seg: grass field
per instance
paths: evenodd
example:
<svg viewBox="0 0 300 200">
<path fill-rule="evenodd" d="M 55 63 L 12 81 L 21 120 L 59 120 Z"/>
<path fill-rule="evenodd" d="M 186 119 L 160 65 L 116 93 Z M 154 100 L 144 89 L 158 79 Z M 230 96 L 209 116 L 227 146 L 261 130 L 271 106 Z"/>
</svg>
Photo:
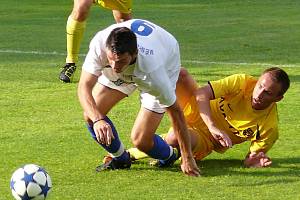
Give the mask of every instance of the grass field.
<svg viewBox="0 0 300 200">
<path fill-rule="evenodd" d="M 53 182 L 53 189 L 50 199 L 57 200 L 145 199 L 257 199 L 263 200 L 274 199 L 300 200 L 300 147 L 299 123 L 300 107 L 299 99 L 300 87 L 300 0 L 267 0 L 263 1 L 219 0 L 134 0 L 134 17 L 150 20 L 164 27 L 176 36 L 181 47 L 183 65 L 189 70 L 200 84 L 236 73 L 247 73 L 258 76 L 263 69 L 272 65 L 280 66 L 289 73 L 292 84 L 283 101 L 278 104 L 280 123 L 280 138 L 268 154 L 273 160 L 273 167 L 264 169 L 247 169 L 242 166 L 242 161 L 247 151 L 249 144 L 238 145 L 224 154 L 214 153 L 198 164 L 203 173 L 201 178 L 192 178 L 182 175 L 178 161 L 173 167 L 166 169 L 157 169 L 148 165 L 148 160 L 139 161 L 129 170 L 123 170 L 100 173 L 95 173 L 94 169 L 105 154 L 93 141 L 86 130 L 76 92 L 80 69 L 77 72 L 74 84 L 64 84 L 58 81 L 59 66 L 64 65 L 65 55 L 65 23 L 72 6 L 72 1 L 61 0 L 41 1 L 25 0 L 21 1 L 4 1 L 0 9 L 0 107 L 0 200 L 12 199 L 9 184 L 10 178 L 14 170 L 26 163 L 33 163 L 43 166 L 49 173 Z M 139 108 L 138 94 L 136 93 L 112 110 L 110 114 L 126 147 L 130 146 L 129 138 L 131 127 Z M 86 53 L 89 41 L 98 30 L 112 23 L 113 19 L 109 11 L 93 7 L 90 16 L 81 50 L 82 55 Z M 169 122 L 166 117 L 157 132 L 163 133 L 168 130 Z M 81 56 L 79 66 L 85 57 Z"/>
</svg>

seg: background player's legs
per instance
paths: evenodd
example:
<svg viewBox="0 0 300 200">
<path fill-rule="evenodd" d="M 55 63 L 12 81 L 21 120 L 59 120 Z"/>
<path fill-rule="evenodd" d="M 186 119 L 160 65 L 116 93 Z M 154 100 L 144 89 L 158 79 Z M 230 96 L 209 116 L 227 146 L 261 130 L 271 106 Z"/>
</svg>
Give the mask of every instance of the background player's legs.
<svg viewBox="0 0 300 200">
<path fill-rule="evenodd" d="M 115 20 L 118 23 L 128 20 L 132 18 L 131 13 L 131 6 L 132 2 L 131 0 L 125 1 L 99 0 L 74 0 L 74 4 L 72 12 L 68 19 L 66 28 L 67 34 L 67 54 L 66 63 L 61 72 L 59 76 L 59 79 L 64 82 L 67 83 L 71 82 L 74 74 L 76 70 L 76 64 L 78 61 L 78 57 L 81 43 L 85 29 L 86 20 L 87 20 L 90 8 L 94 3 L 99 5 L 105 8 L 111 9 Z"/>
<path fill-rule="evenodd" d="M 59 79 L 62 81 L 67 83 L 72 81 L 73 75 L 75 72 L 76 68 L 76 64 L 78 61 L 78 57 L 81 43 L 85 29 L 86 24 L 86 20 L 88 16 L 90 8 L 93 4 L 93 0 L 74 0 L 74 4 L 73 9 L 71 14 L 68 18 L 66 27 L 67 39 L 67 53 L 66 64 L 63 68 L 60 74 Z"/>
<path fill-rule="evenodd" d="M 93 0 L 74 0 L 74 6 L 71 15 L 69 16 L 66 29 L 67 33 L 67 54 L 66 63 L 75 63 L 79 60 L 78 59 L 79 50 L 85 28 L 86 21 L 89 13 L 90 8 L 93 4 Z"/>
</svg>

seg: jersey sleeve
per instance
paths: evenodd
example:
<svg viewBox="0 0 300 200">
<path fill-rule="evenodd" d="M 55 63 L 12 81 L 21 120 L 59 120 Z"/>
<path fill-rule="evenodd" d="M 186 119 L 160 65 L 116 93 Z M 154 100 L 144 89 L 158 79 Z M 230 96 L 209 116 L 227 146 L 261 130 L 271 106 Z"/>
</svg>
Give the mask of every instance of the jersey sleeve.
<svg viewBox="0 0 300 200">
<path fill-rule="evenodd" d="M 260 136 L 260 139 L 255 139 L 251 141 L 251 146 L 250 144 L 249 152 L 263 152 L 265 153 L 269 151 L 274 144 L 278 138 L 278 129 L 279 128 L 275 127 L 262 132 Z"/>
<path fill-rule="evenodd" d="M 151 94 L 155 96 L 156 96 L 160 103 L 168 107 L 172 105 L 173 105 L 176 100 L 176 96 L 175 89 L 178 76 L 168 76 L 165 72 L 165 70 L 160 70 L 163 68 L 158 68 L 158 69 L 151 73 L 150 75 L 153 82 L 152 82 L 154 90 L 153 89 L 154 94 Z M 176 79 L 177 80 L 172 80 L 172 79 Z"/>
<path fill-rule="evenodd" d="M 212 90 L 214 95 L 214 98 L 217 98 L 228 95 L 233 95 L 239 93 L 245 86 L 247 79 L 250 78 L 248 75 L 242 74 L 237 74 L 226 77 L 226 78 L 215 81 L 212 81 L 208 82 L 211 87 Z"/>
<path fill-rule="evenodd" d="M 278 138 L 279 137 L 278 126 L 277 106 L 275 105 L 274 107 L 269 114 L 269 116 L 265 121 L 264 119 L 263 123 L 255 137 L 251 139 L 251 144 L 249 150 L 249 152 L 261 152 L 261 151 L 265 153 L 270 150 Z"/>
</svg>

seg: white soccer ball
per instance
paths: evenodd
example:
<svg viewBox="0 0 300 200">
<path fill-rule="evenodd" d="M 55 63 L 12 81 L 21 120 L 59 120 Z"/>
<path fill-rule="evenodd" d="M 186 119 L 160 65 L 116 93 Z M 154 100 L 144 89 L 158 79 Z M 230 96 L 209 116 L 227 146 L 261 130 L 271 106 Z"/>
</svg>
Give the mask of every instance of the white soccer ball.
<svg viewBox="0 0 300 200">
<path fill-rule="evenodd" d="M 52 185 L 51 179 L 47 172 L 44 169 L 37 165 L 33 164 L 28 164 L 16 170 L 13 174 L 11 178 L 10 185 L 11 190 L 13 195 L 16 200 L 45 200 L 48 195 L 51 189 Z"/>
</svg>

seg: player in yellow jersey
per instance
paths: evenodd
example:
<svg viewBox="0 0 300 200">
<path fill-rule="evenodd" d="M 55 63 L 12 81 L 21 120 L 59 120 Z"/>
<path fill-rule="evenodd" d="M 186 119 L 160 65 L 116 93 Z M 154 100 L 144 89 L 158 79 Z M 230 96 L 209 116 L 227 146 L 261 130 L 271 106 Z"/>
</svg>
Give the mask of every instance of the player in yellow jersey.
<svg viewBox="0 0 300 200">
<path fill-rule="evenodd" d="M 117 23 L 128 20 L 132 18 L 131 14 L 132 0 L 74 0 L 73 9 L 67 21 L 66 29 L 67 37 L 67 51 L 66 64 L 62 69 L 59 75 L 59 79 L 64 82 L 67 83 L 71 82 L 76 69 L 76 64 L 78 61 L 78 57 L 80 48 L 80 44 L 82 40 L 85 29 L 86 23 L 90 9 L 93 4 L 112 10 L 114 18 Z"/>
<path fill-rule="evenodd" d="M 277 67 L 273 67 L 264 71 L 258 80 L 252 76 L 241 74 L 236 74 L 217 81 L 211 81 L 206 85 L 199 88 L 194 80 L 186 70 L 182 69 L 177 84 L 176 92 L 179 103 L 183 111 L 188 126 L 191 139 L 191 144 L 194 156 L 197 160 L 201 160 L 213 151 L 222 153 L 232 146 L 246 141 L 250 141 L 250 147 L 244 161 L 245 167 L 266 167 L 271 165 L 272 161 L 266 154 L 274 144 L 278 137 L 278 120 L 276 103 L 282 99 L 290 84 L 289 78 L 285 71 Z M 178 148 L 177 139 L 171 128 L 168 133 L 164 138 L 171 146 Z M 132 159 L 143 158 L 145 155 L 133 148 L 129 149 Z"/>
</svg>

